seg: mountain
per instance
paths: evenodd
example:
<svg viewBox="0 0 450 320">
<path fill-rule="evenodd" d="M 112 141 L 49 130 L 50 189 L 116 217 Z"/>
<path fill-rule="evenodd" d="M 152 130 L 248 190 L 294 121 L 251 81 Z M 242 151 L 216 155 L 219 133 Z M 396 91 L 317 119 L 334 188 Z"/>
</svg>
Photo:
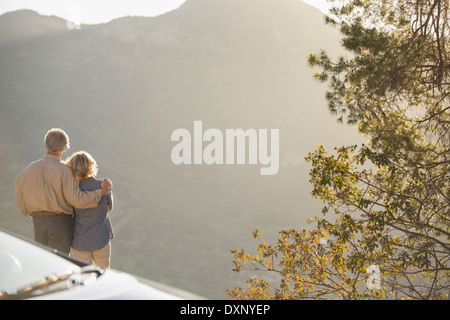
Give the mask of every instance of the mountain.
<svg viewBox="0 0 450 320">
<path fill-rule="evenodd" d="M 185 289 L 210 298 L 224 298 L 224 290 L 241 284 L 249 275 L 233 275 L 231 250 L 235 248 L 256 248 L 257 244 L 249 235 L 258 227 L 268 240 L 275 239 L 282 228 L 306 228 L 306 218 L 320 214 L 321 203 L 310 197 L 309 168 L 303 158 L 320 143 L 330 146 L 359 143 L 360 139 L 354 128 L 338 125 L 327 111 L 323 87 L 312 80 L 313 71 L 306 66 L 307 54 L 323 48 L 334 54 L 340 53 L 338 32 L 323 24 L 322 13 L 301 1 L 283 0 L 189 0 L 178 9 L 154 18 L 126 17 L 97 25 L 82 25 L 80 29 L 69 30 L 61 18 L 41 16 L 31 11 L 18 11 L 0 16 L 0 160 L 0 227 L 33 238 L 32 222 L 20 215 L 14 200 L 14 179 L 25 165 L 43 156 L 43 136 L 50 127 L 61 127 L 70 135 L 71 148 L 64 157 L 79 149 L 89 151 L 100 165 L 99 176 L 112 178 L 114 185 L 115 208 L 110 214 L 116 237 L 112 244 L 112 267 Z M 280 167 L 277 175 L 263 176 L 259 174 L 260 165 L 173 165 L 170 153 L 175 144 L 170 137 L 175 129 L 184 128 L 192 132 L 195 120 L 202 121 L 204 129 L 280 129 Z"/>
<path fill-rule="evenodd" d="M 65 32 L 67 29 L 66 22 L 57 17 L 43 17 L 30 10 L 18 10 L 20 11 L 10 12 L 2 15 L 0 22 L 0 42 L 13 41 L 25 41 L 32 38 L 45 36 L 51 34 Z"/>
</svg>

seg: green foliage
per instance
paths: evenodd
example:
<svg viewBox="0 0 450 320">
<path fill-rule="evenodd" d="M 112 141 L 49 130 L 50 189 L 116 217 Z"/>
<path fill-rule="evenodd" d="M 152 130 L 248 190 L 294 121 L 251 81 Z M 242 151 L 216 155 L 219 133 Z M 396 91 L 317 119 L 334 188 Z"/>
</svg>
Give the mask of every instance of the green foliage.
<svg viewBox="0 0 450 320">
<path fill-rule="evenodd" d="M 342 46 L 351 53 L 351 58 L 341 57 L 334 62 L 324 51 L 309 56 L 308 64 L 323 69 L 314 76 L 319 81 L 329 83 L 330 89 L 326 95 L 330 112 L 336 115 L 340 121 L 357 124 L 359 131 L 369 139 L 367 145 L 335 148 L 335 155 L 329 155 L 322 145 L 305 159 L 311 164 L 312 196 L 324 202 L 323 217 L 309 220 L 317 225 L 307 231 L 283 230 L 276 245 L 265 244 L 258 230 L 252 236 L 260 240 L 259 255 L 251 256 L 244 250 L 233 250 L 235 271 L 254 270 L 276 272 L 280 278 L 280 285 L 276 287 L 256 277 L 248 281 L 249 289 L 237 288 L 226 292 L 234 299 L 325 299 L 329 298 L 356 299 L 376 298 L 447 299 L 450 286 L 450 126 L 449 2 L 436 0 L 414 1 L 361 0 L 351 1 L 332 10 L 326 20 L 329 24 L 339 27 L 343 36 Z M 379 271 L 380 286 L 375 288 L 369 282 L 374 265 Z"/>
<path fill-rule="evenodd" d="M 356 146 L 337 148 L 337 156 L 327 154 L 320 145 L 318 149 L 306 158 L 312 163 L 311 180 L 314 187 L 312 195 L 325 202 L 324 213 L 334 212 L 338 218 L 333 222 L 317 217 L 308 221 L 317 225 L 310 230 L 281 230 L 278 242 L 273 246 L 262 241 L 260 231 L 255 230 L 252 236 L 261 241 L 258 247 L 259 255 L 252 256 L 244 250 L 233 250 L 235 272 L 246 270 L 275 272 L 281 276 L 279 288 L 271 288 L 267 282 L 256 277 L 249 280 L 249 291 L 239 288 L 226 292 L 234 299 L 325 299 L 331 298 L 354 299 L 384 298 L 446 299 L 450 284 L 448 238 L 444 241 L 442 234 L 449 236 L 448 230 L 440 229 L 443 224 L 432 223 L 428 216 L 417 211 L 420 205 L 417 195 L 427 187 L 417 181 L 407 184 L 403 180 L 389 181 L 390 190 L 384 190 L 372 182 L 384 175 L 384 169 L 375 173 L 357 168 L 367 160 L 363 154 L 364 148 L 355 154 Z M 381 287 L 376 290 L 366 284 L 371 275 L 367 269 L 374 265 L 380 268 Z"/>
</svg>

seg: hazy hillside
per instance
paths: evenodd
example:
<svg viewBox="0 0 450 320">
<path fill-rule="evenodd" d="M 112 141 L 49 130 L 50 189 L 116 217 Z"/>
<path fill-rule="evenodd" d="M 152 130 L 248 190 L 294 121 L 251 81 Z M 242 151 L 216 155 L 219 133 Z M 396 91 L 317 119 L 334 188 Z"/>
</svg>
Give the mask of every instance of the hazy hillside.
<svg viewBox="0 0 450 320">
<path fill-rule="evenodd" d="M 275 238 L 280 228 L 303 228 L 308 217 L 319 214 L 321 205 L 310 197 L 309 168 L 302 159 L 320 143 L 332 146 L 357 142 L 359 138 L 352 128 L 341 126 L 328 114 L 324 100 L 324 88 L 312 80 L 312 71 L 306 65 L 306 54 L 324 48 L 337 53 L 339 44 L 337 32 L 323 25 L 322 13 L 300 1 L 284 0 L 189 0 L 177 10 L 156 18 L 126 17 L 103 25 L 82 26 L 80 30 L 69 30 L 62 19 L 41 16 L 27 10 L 0 15 L 0 180 L 0 226 L 32 238 L 32 222 L 21 216 L 14 203 L 14 178 L 26 164 L 43 156 L 43 137 L 47 129 L 60 126 L 70 135 L 72 148 L 63 157 L 81 149 L 89 151 L 100 165 L 99 175 L 113 179 L 116 205 L 110 215 L 116 235 L 113 245 L 112 262 L 113 267 L 186 289 L 211 298 L 224 298 L 223 291 L 239 284 L 240 278 L 233 274 L 230 250 L 236 247 L 252 248 L 257 243 L 248 237 L 256 227 L 269 237 Z M 176 166 L 171 162 L 170 153 L 175 143 L 170 140 L 172 131 L 178 128 L 193 130 L 193 120 L 202 120 L 204 128 L 280 129 L 280 172 L 274 176 L 259 176 L 259 165 L 204 165 Z"/>
</svg>

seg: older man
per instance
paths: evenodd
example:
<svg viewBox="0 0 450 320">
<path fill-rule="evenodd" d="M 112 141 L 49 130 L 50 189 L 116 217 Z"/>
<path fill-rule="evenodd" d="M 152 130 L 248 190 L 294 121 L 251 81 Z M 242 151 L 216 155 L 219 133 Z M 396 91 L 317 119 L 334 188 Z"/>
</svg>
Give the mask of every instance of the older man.
<svg viewBox="0 0 450 320">
<path fill-rule="evenodd" d="M 107 179 L 102 180 L 100 189 L 88 192 L 81 191 L 78 183 L 74 178 L 70 169 L 61 160 L 62 153 L 70 148 L 69 136 L 61 129 L 50 129 L 44 137 L 47 153 L 43 158 L 31 163 L 17 176 L 15 185 L 16 203 L 21 213 L 25 216 L 30 216 L 33 220 L 35 241 L 69 254 L 71 245 L 73 233 L 73 207 L 80 208 L 92 208 L 97 206 L 102 196 L 108 194 L 112 188 L 111 182 Z"/>
</svg>

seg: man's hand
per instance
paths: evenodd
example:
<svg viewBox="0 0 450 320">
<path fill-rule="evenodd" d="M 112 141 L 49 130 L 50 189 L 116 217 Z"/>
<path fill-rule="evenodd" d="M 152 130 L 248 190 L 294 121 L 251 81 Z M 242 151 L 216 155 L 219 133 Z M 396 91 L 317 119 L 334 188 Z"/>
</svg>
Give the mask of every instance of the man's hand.
<svg viewBox="0 0 450 320">
<path fill-rule="evenodd" d="M 112 183 L 109 179 L 105 178 L 101 180 L 101 184 L 102 196 L 104 196 L 111 192 L 112 190 Z"/>
</svg>

